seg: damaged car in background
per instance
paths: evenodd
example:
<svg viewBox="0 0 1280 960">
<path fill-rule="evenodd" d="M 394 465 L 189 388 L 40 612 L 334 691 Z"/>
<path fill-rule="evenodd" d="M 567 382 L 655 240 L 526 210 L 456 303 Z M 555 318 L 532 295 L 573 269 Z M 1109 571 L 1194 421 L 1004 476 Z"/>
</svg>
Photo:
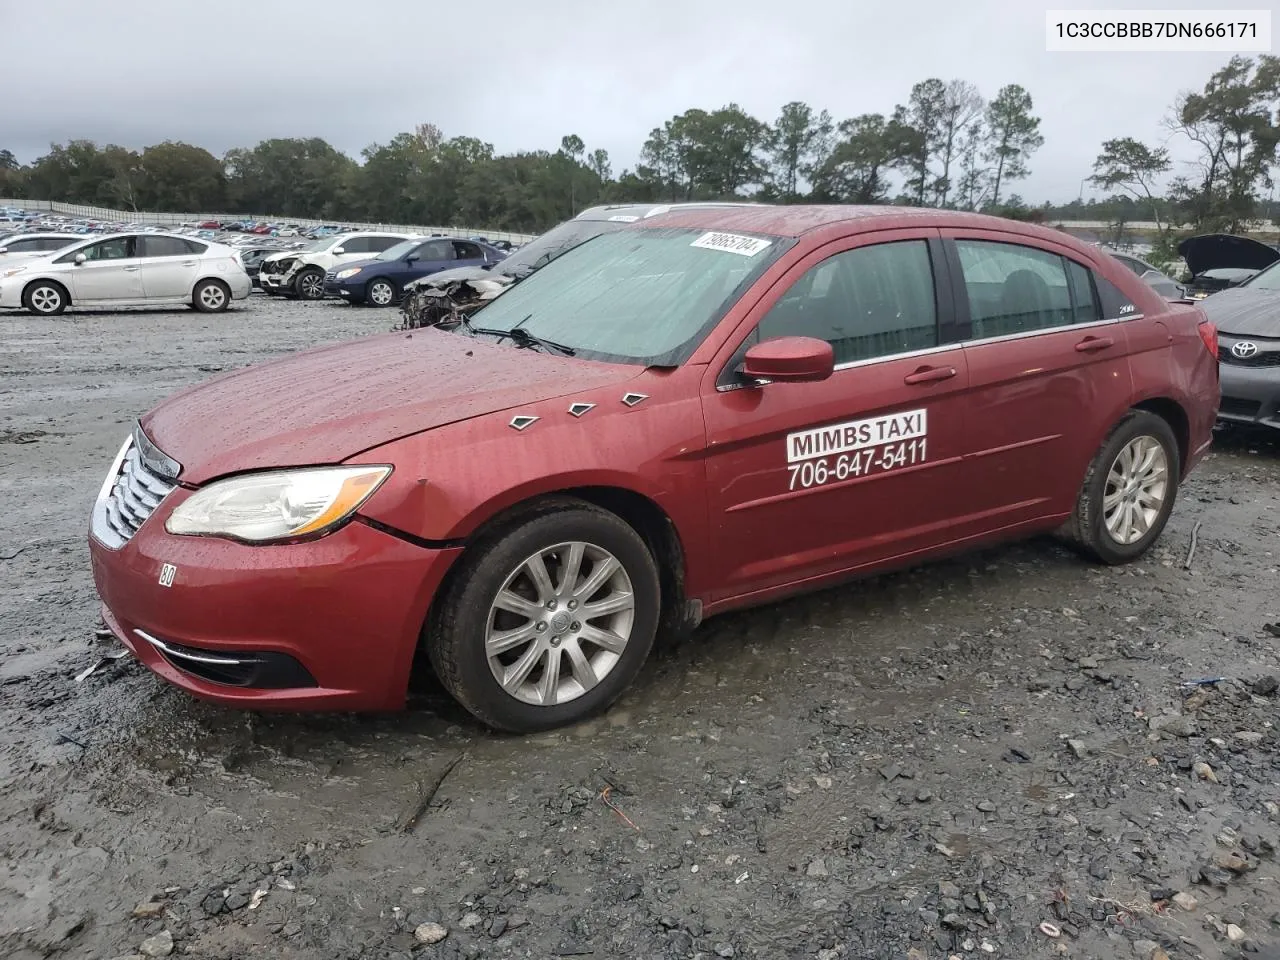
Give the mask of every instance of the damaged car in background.
<svg viewBox="0 0 1280 960">
<path fill-rule="evenodd" d="M 1242 285 L 1263 270 L 1280 260 L 1280 250 L 1252 238 L 1227 234 L 1207 234 L 1188 238 L 1180 242 L 1176 250 L 1186 263 L 1191 278 L 1186 293 L 1190 299 L 1201 300 L 1222 290 Z"/>
<path fill-rule="evenodd" d="M 1239 286 L 1225 290 L 1203 301 L 1199 306 L 1218 330 L 1221 392 L 1220 420 L 1228 424 L 1265 426 L 1280 429 L 1280 263 L 1276 263 Z"/>
<path fill-rule="evenodd" d="M 1167 300 L 1176 302 L 1188 299 L 1187 291 L 1185 287 L 1156 267 L 1131 254 L 1102 246 L 1105 251 L 1149 285 L 1154 290 Z"/>
<path fill-rule="evenodd" d="M 404 321 L 394 329 L 413 329 L 457 322 L 502 292 L 508 287 L 575 247 L 598 236 L 625 228 L 629 224 L 673 211 L 694 209 L 761 206 L 757 204 L 725 202 L 690 202 L 669 204 L 629 204 L 603 205 L 590 208 L 532 240 L 499 262 L 446 269 L 404 284 L 401 311 Z"/>
<path fill-rule="evenodd" d="M 259 263 L 258 284 L 264 292 L 296 299 L 317 300 L 324 298 L 325 274 L 338 265 L 375 256 L 404 241 L 414 237 L 409 234 L 366 232 L 349 232 L 324 238 L 301 250 L 292 250 L 267 257 Z"/>
<path fill-rule="evenodd" d="M 475 268 L 489 268 L 506 258 L 507 252 L 478 241 L 446 238 L 406 240 L 389 248 L 374 258 L 346 262 L 325 273 L 325 292 L 327 296 L 339 298 L 351 304 L 365 304 L 376 307 L 387 307 L 400 300 L 407 285 L 416 280 L 447 270 Z"/>
</svg>

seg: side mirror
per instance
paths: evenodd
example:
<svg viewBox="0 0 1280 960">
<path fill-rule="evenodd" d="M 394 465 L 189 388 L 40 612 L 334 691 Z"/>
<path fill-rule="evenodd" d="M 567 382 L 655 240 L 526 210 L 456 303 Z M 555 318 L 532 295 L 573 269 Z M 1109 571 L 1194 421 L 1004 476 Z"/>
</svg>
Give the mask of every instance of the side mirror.
<svg viewBox="0 0 1280 960">
<path fill-rule="evenodd" d="M 420 255 L 416 253 L 411 253 L 404 258 L 406 263 L 411 263 L 421 260 Z"/>
<path fill-rule="evenodd" d="M 77 265 L 83 265 L 87 260 L 87 256 L 83 253 L 77 253 L 74 258 L 74 263 Z"/>
<path fill-rule="evenodd" d="M 332 255 L 336 256 L 340 256 L 346 253 L 344 247 L 338 247 L 331 251 Z"/>
<path fill-rule="evenodd" d="M 789 336 L 769 339 L 752 346 L 746 353 L 742 369 L 743 375 L 750 379 L 783 382 L 812 382 L 826 380 L 834 371 L 834 355 L 832 347 L 828 342 L 811 337 Z"/>
</svg>

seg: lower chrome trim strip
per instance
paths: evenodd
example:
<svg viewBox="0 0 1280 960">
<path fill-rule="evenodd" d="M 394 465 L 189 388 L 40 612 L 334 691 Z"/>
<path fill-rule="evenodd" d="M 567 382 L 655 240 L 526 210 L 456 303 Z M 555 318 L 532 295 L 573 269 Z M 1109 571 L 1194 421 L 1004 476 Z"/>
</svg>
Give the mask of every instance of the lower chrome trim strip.
<svg viewBox="0 0 1280 960">
<path fill-rule="evenodd" d="M 191 662 L 223 666 L 237 666 L 261 663 L 257 658 L 241 659 L 217 657 L 209 655 L 198 655 L 176 650 L 142 630 L 135 628 L 133 632 L 138 636 L 166 655 Z"/>
</svg>

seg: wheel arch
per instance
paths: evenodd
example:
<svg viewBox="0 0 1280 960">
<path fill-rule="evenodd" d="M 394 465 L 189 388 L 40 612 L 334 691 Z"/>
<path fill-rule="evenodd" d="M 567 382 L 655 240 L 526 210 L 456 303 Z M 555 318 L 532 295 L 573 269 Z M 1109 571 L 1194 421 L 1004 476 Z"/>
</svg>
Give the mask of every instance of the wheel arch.
<svg viewBox="0 0 1280 960">
<path fill-rule="evenodd" d="M 190 293 L 193 298 L 196 291 L 202 283 L 210 281 L 217 282 L 227 290 L 229 295 L 232 293 L 231 284 L 224 278 L 217 274 L 210 273 L 201 275 L 192 283 Z"/>
<path fill-rule="evenodd" d="M 40 276 L 27 281 L 23 286 L 20 300 L 24 303 L 28 292 L 33 286 L 42 283 L 51 284 L 60 288 L 65 296 L 67 305 L 71 305 L 72 301 L 72 296 L 68 285 L 55 277 L 49 276 Z"/>
<path fill-rule="evenodd" d="M 662 602 L 658 625 L 658 638 L 677 639 L 696 628 L 702 619 L 702 601 L 688 598 L 686 590 L 686 550 L 677 526 L 666 510 L 652 498 L 631 488 L 606 484 L 588 484 L 538 492 L 503 507 L 486 518 L 466 536 L 467 545 L 485 541 L 518 524 L 527 517 L 560 504 L 584 503 L 617 516 L 642 538 L 654 559 L 658 571 Z M 437 606 L 436 599 L 445 594 L 465 564 L 456 561 L 450 568 L 432 600 L 424 625 L 423 639 L 430 628 Z"/>
<path fill-rule="evenodd" d="M 1142 400 L 1134 404 L 1131 409 L 1145 411 L 1160 417 L 1168 423 L 1178 443 L 1179 472 L 1180 478 L 1185 475 L 1190 454 L 1190 422 L 1186 411 L 1180 403 L 1169 397 L 1158 396 Z"/>
</svg>

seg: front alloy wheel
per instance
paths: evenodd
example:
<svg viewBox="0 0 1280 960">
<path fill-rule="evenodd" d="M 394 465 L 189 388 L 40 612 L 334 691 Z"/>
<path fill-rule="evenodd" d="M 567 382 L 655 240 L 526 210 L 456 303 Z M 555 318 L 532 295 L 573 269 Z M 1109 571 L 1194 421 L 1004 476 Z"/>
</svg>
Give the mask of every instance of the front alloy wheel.
<svg viewBox="0 0 1280 960">
<path fill-rule="evenodd" d="M 51 316 L 59 314 L 65 310 L 67 303 L 66 293 L 60 285 L 50 282 L 41 281 L 28 288 L 23 295 L 24 305 L 33 313 L 43 316 Z"/>
<path fill-rule="evenodd" d="M 604 679 L 617 665 L 627 645 L 635 619 L 635 597 L 630 577 L 616 558 L 601 546 L 579 542 L 557 544 L 529 556 L 509 575 L 491 605 L 485 645 L 490 671 L 506 692 L 522 702 L 548 706 L 576 700 Z"/>
<path fill-rule="evenodd" d="M 323 299 L 324 293 L 324 274 L 317 270 L 305 270 L 296 278 L 296 287 L 298 294 L 302 299 L 311 300 Z"/>
<path fill-rule="evenodd" d="M 394 299 L 394 289 L 389 281 L 381 279 L 376 279 L 368 285 L 367 298 L 368 302 L 377 307 L 385 307 L 390 305 Z"/>
<path fill-rule="evenodd" d="M 446 689 L 476 717 L 495 728 L 523 732 L 547 729 L 578 721 L 610 705 L 637 674 L 652 647 L 662 601 L 657 568 L 644 539 L 620 517 L 578 499 L 557 498 L 531 506 L 470 543 L 434 609 L 423 638 L 434 669 Z"/>
</svg>

